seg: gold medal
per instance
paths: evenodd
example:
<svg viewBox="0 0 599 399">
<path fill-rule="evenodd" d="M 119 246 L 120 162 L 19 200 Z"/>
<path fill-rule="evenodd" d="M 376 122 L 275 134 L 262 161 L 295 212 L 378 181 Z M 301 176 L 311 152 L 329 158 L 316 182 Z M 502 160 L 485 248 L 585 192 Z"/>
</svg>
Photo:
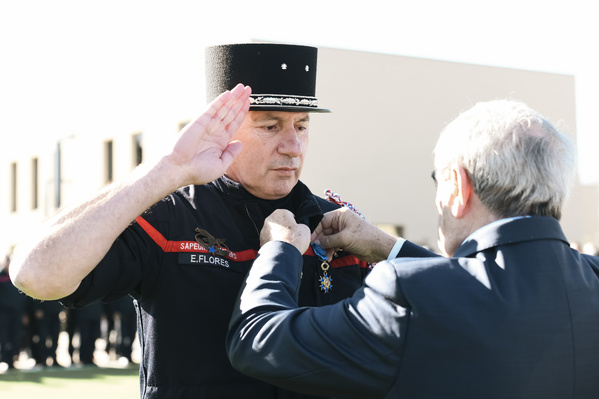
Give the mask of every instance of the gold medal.
<svg viewBox="0 0 599 399">
<path fill-rule="evenodd" d="M 333 286 L 332 282 L 332 278 L 328 274 L 328 270 L 330 266 L 327 259 L 326 255 L 326 251 L 316 243 L 310 243 L 315 254 L 322 262 L 321 265 L 322 275 L 319 279 L 320 283 L 320 289 L 326 293 L 329 293 Z"/>
<path fill-rule="evenodd" d="M 329 269 L 329 265 L 327 261 L 323 261 L 321 265 L 321 270 L 322 268 L 323 274 L 319 280 L 321 284 L 320 285 L 321 290 L 325 292 L 325 293 L 329 293 L 333 286 L 332 281 L 332 277 L 328 276 L 327 270 Z"/>
</svg>

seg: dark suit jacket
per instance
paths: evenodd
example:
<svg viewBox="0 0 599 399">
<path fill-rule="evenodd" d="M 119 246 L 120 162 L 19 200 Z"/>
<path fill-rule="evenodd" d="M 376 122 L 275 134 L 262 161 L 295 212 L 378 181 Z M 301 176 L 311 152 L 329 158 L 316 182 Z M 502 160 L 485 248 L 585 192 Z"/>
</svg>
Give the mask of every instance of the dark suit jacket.
<svg viewBox="0 0 599 399">
<path fill-rule="evenodd" d="M 250 273 L 245 290 L 236 306 L 227 342 L 229 355 L 234 367 L 255 377 L 298 391 L 352 398 L 543 398 L 599 398 L 599 258 L 580 254 L 570 248 L 557 220 L 544 217 L 531 217 L 522 219 L 501 221 L 475 232 L 456 252 L 455 257 L 404 258 L 378 263 L 365 281 L 365 286 L 351 298 L 337 304 L 320 308 L 297 308 L 296 301 L 301 271 L 301 254 L 289 244 L 274 241 L 264 246 Z"/>
</svg>

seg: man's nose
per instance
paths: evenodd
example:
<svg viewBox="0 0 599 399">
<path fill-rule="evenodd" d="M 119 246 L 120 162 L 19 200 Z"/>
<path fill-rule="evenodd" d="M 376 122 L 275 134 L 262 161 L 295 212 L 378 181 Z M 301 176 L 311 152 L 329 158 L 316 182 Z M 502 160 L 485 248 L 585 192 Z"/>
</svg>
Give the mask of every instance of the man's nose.
<svg viewBox="0 0 599 399">
<path fill-rule="evenodd" d="M 280 133 L 281 135 L 281 139 L 278 149 L 279 153 L 287 155 L 293 157 L 297 157 L 302 154 L 304 145 L 298 134 L 297 130 L 293 127 L 289 127 Z"/>
</svg>

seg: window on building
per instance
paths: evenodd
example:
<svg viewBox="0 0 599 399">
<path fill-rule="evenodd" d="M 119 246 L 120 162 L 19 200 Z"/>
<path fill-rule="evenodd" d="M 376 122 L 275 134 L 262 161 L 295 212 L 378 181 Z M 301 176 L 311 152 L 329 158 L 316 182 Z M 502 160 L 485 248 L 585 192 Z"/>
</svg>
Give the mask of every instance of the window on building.
<svg viewBox="0 0 599 399">
<path fill-rule="evenodd" d="M 17 208 L 17 163 L 11 163 L 10 172 L 11 195 L 10 200 L 10 211 L 12 212 L 16 212 Z"/>
<path fill-rule="evenodd" d="M 113 141 L 109 140 L 104 143 L 105 167 L 105 183 L 109 183 L 113 181 L 114 176 L 113 163 L 114 165 L 113 148 Z"/>
<path fill-rule="evenodd" d="M 38 164 L 38 158 L 33 158 L 31 165 L 31 174 L 32 172 L 31 179 L 31 209 L 37 209 L 39 205 L 39 198 L 38 200 L 39 192 L 39 187 Z"/>
<path fill-rule="evenodd" d="M 133 160 L 133 165 L 134 167 L 142 163 L 143 161 L 143 134 L 141 133 L 137 133 L 132 136 Z"/>
</svg>

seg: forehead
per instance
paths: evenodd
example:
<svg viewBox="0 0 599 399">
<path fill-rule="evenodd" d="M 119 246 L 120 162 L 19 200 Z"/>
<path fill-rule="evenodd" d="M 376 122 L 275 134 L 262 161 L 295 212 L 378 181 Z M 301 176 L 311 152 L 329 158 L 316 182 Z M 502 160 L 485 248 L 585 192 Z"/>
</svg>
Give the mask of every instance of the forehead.
<svg viewBox="0 0 599 399">
<path fill-rule="evenodd" d="M 252 121 L 256 122 L 279 121 L 283 121 L 304 122 L 309 121 L 310 117 L 308 112 L 296 112 L 274 111 L 249 111 L 247 114 Z"/>
</svg>

